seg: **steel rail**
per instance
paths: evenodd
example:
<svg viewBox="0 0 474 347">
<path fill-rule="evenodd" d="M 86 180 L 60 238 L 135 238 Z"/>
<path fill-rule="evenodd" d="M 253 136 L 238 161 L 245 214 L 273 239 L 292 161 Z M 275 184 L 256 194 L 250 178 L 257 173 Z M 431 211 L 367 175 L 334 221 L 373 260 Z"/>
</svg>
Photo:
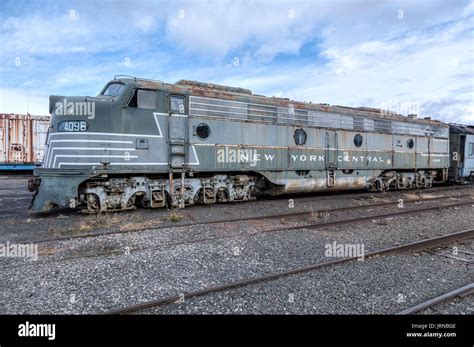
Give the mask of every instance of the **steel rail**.
<svg viewBox="0 0 474 347">
<path fill-rule="evenodd" d="M 359 259 L 361 257 L 349 257 L 310 265 L 289 270 L 265 275 L 253 278 L 243 279 L 229 283 L 188 292 L 175 295 L 128 306 L 100 313 L 101 314 L 122 314 L 134 312 L 155 307 L 160 307 L 182 301 L 182 300 L 233 289 L 253 284 L 275 280 L 280 278 L 311 271 L 334 265 L 346 263 Z M 469 239 L 474 237 L 474 229 L 470 229 L 459 232 L 396 246 L 382 249 L 370 252 L 364 255 L 364 258 L 370 258 L 417 251 L 429 249 L 458 241 Z"/>
<path fill-rule="evenodd" d="M 397 313 L 397 315 L 410 315 L 426 309 L 433 306 L 453 299 L 459 296 L 464 297 L 470 295 L 474 293 L 474 282 L 467 285 L 454 290 L 439 296 L 426 301 Z"/>
<path fill-rule="evenodd" d="M 157 246 L 141 247 L 128 249 L 130 253 L 138 251 L 143 251 L 152 249 L 178 246 L 185 245 L 189 245 L 197 243 L 232 238 L 242 236 L 251 237 L 265 233 L 289 230 L 285 227 L 265 230 L 260 230 L 253 233 L 244 234 L 234 234 L 202 238 L 186 241 L 181 241 L 163 244 Z M 361 218 L 355 218 L 346 220 L 315 224 L 317 226 L 321 226 L 321 228 L 335 226 L 333 225 L 353 224 L 361 222 Z M 91 257 L 96 256 L 117 255 L 122 254 L 118 252 L 111 252 L 109 253 L 98 253 L 89 256 Z M 374 220 L 387 218 L 387 213 L 382 215 L 375 215 L 368 219 Z M 456 206 L 459 206 L 459 203 L 454 205 L 445 205 L 436 207 L 433 209 L 439 209 Z M 60 260 L 68 260 L 82 258 L 79 256 L 66 258 Z M 409 211 L 410 214 L 420 211 L 419 209 Z M 309 227 L 302 225 L 301 229 Z M 313 224 L 312 229 L 317 229 Z"/>
<path fill-rule="evenodd" d="M 268 219 L 293 217 L 307 215 L 314 213 L 326 213 L 375 207 L 380 207 L 393 205 L 397 205 L 399 201 L 393 202 L 377 203 L 364 205 L 341 207 L 337 208 L 316 210 L 258 216 L 239 218 L 232 218 L 224 220 L 201 221 L 195 222 L 184 223 L 173 225 L 162 225 L 154 227 L 149 227 L 126 230 L 117 230 L 109 232 L 71 236 L 52 238 L 35 241 L 34 242 L 39 244 L 49 242 L 70 240 L 74 239 L 95 237 L 108 235 L 121 234 L 151 230 L 157 230 L 169 228 L 174 228 L 201 225 L 208 225 L 255 220 L 263 220 Z M 404 214 L 420 212 L 464 205 L 474 204 L 474 200 L 468 202 L 424 208 L 424 209 L 409 210 L 389 213 L 390 214 L 377 215 L 369 217 L 362 217 L 353 219 L 307 225 L 308 228 L 333 226 L 372 219 L 377 219 Z M 460 198 L 468 196 L 471 197 L 471 194 L 461 194 L 463 195 L 437 197 L 417 199 L 404 200 L 403 203 L 411 203 L 440 200 L 450 198 Z M 271 231 L 300 229 L 304 226 L 295 226 L 293 227 L 285 227 L 263 231 L 264 232 Z M 226 238 L 226 235 L 221 238 Z"/>
<path fill-rule="evenodd" d="M 370 220 L 374 220 L 381 219 L 403 215 L 407 215 L 414 214 L 422 212 L 426 212 L 439 210 L 447 208 L 465 206 L 470 205 L 474 205 L 474 201 L 466 201 L 458 203 L 431 207 L 422 208 L 411 210 L 405 210 L 401 211 L 362 217 L 348 219 L 336 221 L 331 221 L 322 223 L 306 224 L 307 225 L 288 226 L 280 227 L 266 230 L 258 231 L 261 232 L 271 232 L 285 230 L 312 229 L 330 227 L 349 224 L 353 224 L 363 222 Z"/>
</svg>

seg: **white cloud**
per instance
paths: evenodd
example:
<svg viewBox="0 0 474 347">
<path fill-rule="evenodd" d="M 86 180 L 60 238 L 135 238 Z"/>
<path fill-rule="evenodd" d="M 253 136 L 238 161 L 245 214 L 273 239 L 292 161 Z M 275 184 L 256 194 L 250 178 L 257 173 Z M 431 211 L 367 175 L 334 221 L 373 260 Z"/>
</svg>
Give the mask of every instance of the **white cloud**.
<svg viewBox="0 0 474 347">
<path fill-rule="evenodd" d="M 428 116 L 445 121 L 474 123 L 473 107 L 474 103 L 474 69 L 473 23 L 467 19 L 435 28 L 431 28 L 431 32 L 415 31 L 385 41 L 377 40 L 358 43 L 346 48 L 334 46 L 325 50 L 320 54 L 327 60 L 325 65 L 318 64 L 274 66 L 259 71 L 254 74 L 248 71 L 224 78 L 222 82 L 252 89 L 256 93 L 270 95 L 282 95 L 293 99 L 342 105 L 379 107 L 389 104 L 397 110 L 397 105 L 416 104 L 421 110 L 420 116 Z"/>
<path fill-rule="evenodd" d="M 317 21 L 312 20 L 319 16 L 318 8 L 322 7 L 320 3 L 297 3 L 271 2 L 208 1 L 181 4 L 169 10 L 166 24 L 169 40 L 175 43 L 182 49 L 204 55 L 222 57 L 232 51 L 244 51 L 251 49 L 256 56 L 265 60 L 273 57 L 279 53 L 289 53 L 296 54 L 304 42 L 313 36 Z"/>
<path fill-rule="evenodd" d="M 133 50 L 131 45 L 136 39 L 137 35 L 150 33 L 158 29 L 164 18 L 163 6 L 158 3 L 147 1 L 138 2 L 122 2 L 98 3 L 93 5 L 89 2 L 79 2 L 72 8 L 66 7 L 59 9 L 46 3 L 41 3 L 37 6 L 28 6 L 28 10 L 15 15 L 5 16 L 0 29 L 0 40 L 3 46 L 3 53 L 22 55 L 61 55 L 79 52 L 91 53 L 113 51 L 124 49 Z"/>
<path fill-rule="evenodd" d="M 58 18 L 54 18 L 47 20 L 43 17 L 37 16 L 23 17 L 25 18 L 11 17 L 7 18 L 3 23 L 1 34 L 4 52 L 15 53 L 19 56 L 29 54 L 59 54 L 67 52 L 75 52 L 83 49 L 90 42 L 86 39 L 92 35 L 91 28 L 83 23 L 79 18 L 75 19 L 71 19 L 67 14 Z"/>
<path fill-rule="evenodd" d="M 1 113 L 7 113 L 24 114 L 29 113 L 33 115 L 49 115 L 48 107 L 49 99 L 47 94 L 41 94 L 37 93 L 31 94 L 22 89 L 12 88 L 0 88 L 0 107 Z"/>
<path fill-rule="evenodd" d="M 437 23 L 450 21 L 464 11 L 465 17 L 469 11 L 465 9 L 467 1 L 451 1 L 433 0 L 422 3 L 394 0 L 385 2 L 370 0 L 344 1 L 304 1 L 300 2 L 282 1 L 244 1 L 221 0 L 217 1 L 200 1 L 180 3 L 167 11 L 166 25 L 168 40 L 182 49 L 195 54 L 221 57 L 231 52 L 244 55 L 246 51 L 251 51 L 256 58 L 268 60 L 280 53 L 297 54 L 304 44 L 320 38 L 320 46 L 324 48 L 335 47 L 347 48 L 361 42 L 372 41 L 387 37 L 394 37 L 423 26 L 427 27 Z M 403 11 L 403 19 L 399 18 L 399 10 Z"/>
</svg>

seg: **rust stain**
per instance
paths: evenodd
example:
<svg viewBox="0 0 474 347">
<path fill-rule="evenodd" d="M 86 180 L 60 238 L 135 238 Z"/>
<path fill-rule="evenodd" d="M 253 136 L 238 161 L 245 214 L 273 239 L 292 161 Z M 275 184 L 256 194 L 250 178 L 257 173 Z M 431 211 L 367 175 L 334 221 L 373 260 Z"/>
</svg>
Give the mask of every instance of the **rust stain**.
<svg viewBox="0 0 474 347">
<path fill-rule="evenodd" d="M 34 163 L 42 158 L 44 149 L 44 145 L 46 138 L 47 129 L 49 125 L 49 117 L 45 116 L 19 115 L 17 114 L 0 114 L 0 140 L 1 144 L 0 151 L 0 162 L 5 163 Z"/>
<path fill-rule="evenodd" d="M 370 116 L 376 118 L 412 123 L 436 125 L 438 126 L 442 124 L 440 121 L 428 119 L 414 118 L 409 118 L 391 111 L 366 107 L 351 107 L 335 105 L 330 105 L 326 103 L 321 103 L 303 102 L 292 100 L 288 98 L 268 97 L 261 95 L 253 94 L 251 90 L 245 88 L 228 86 L 217 84 L 202 82 L 185 80 L 181 80 L 173 84 L 166 83 L 159 81 L 140 79 L 136 78 L 137 85 L 142 87 L 179 93 L 212 98 L 218 98 L 231 101 L 236 100 L 244 102 L 256 103 L 273 106 L 288 107 L 292 104 L 295 109 L 317 111 L 333 113 L 336 115 L 343 113 L 347 115 L 358 116 Z"/>
</svg>

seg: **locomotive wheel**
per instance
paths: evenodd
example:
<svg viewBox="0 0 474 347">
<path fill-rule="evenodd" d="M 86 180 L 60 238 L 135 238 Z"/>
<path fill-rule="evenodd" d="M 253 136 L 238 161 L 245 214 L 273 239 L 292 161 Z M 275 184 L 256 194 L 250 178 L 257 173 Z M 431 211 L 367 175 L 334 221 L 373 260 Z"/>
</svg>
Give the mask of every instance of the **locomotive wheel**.
<svg viewBox="0 0 474 347">
<path fill-rule="evenodd" d="M 382 190 L 383 192 L 383 185 L 381 181 L 377 180 L 376 183 L 376 187 L 377 191 L 381 192 Z"/>
<path fill-rule="evenodd" d="M 135 195 L 132 195 L 129 199 L 127 203 L 127 209 L 132 209 L 136 208 L 136 200 L 137 194 L 133 194 Z"/>
<path fill-rule="evenodd" d="M 100 211 L 100 203 L 99 198 L 97 195 L 92 193 L 88 193 L 86 197 L 86 201 L 88 209 L 88 211 L 96 213 Z"/>
<path fill-rule="evenodd" d="M 228 200 L 228 194 L 225 188 L 220 188 L 217 193 L 217 198 L 218 202 L 227 202 Z"/>
</svg>

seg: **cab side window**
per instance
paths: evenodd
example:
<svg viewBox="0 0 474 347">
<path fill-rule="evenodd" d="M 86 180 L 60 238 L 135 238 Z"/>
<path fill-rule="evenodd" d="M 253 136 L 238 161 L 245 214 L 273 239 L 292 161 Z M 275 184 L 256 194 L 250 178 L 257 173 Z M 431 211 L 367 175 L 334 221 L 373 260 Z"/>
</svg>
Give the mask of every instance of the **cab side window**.
<svg viewBox="0 0 474 347">
<path fill-rule="evenodd" d="M 170 96 L 170 109 L 171 113 L 175 113 L 184 114 L 185 112 L 185 98 L 182 96 Z"/>
<path fill-rule="evenodd" d="M 474 143 L 469 143 L 468 152 L 468 156 L 474 156 Z"/>
<path fill-rule="evenodd" d="M 156 109 L 157 107 L 157 96 L 155 91 L 154 91 L 138 89 L 136 90 L 135 90 L 134 94 L 129 103 L 129 107 L 136 107 L 144 109 Z"/>
</svg>

